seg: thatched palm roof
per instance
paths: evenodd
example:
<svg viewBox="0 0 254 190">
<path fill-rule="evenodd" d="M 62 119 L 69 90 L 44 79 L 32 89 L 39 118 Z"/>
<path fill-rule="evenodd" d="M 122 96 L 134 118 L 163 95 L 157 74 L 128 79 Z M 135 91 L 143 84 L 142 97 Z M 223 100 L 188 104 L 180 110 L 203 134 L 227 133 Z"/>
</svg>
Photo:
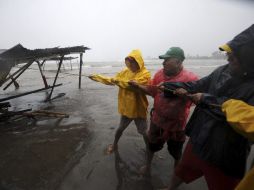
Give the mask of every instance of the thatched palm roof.
<svg viewBox="0 0 254 190">
<path fill-rule="evenodd" d="M 0 54 L 0 59 L 5 60 L 12 61 L 16 63 L 20 63 L 27 62 L 31 60 L 36 60 L 49 59 L 49 58 L 61 56 L 71 54 L 80 53 L 84 53 L 85 51 L 90 49 L 90 48 L 82 46 L 78 46 L 62 48 L 57 47 L 53 48 L 40 49 L 30 50 L 26 48 L 25 48 L 20 44 L 17 45 L 7 50 Z"/>
<path fill-rule="evenodd" d="M 82 46 L 78 46 L 62 48 L 57 47 L 53 48 L 40 49 L 30 50 L 24 47 L 20 44 L 17 45 L 1 53 L 0 54 L 0 86 L 2 85 L 10 71 L 13 66 L 20 63 L 25 63 L 42 60 L 49 60 L 51 59 L 56 60 L 60 60 L 61 57 L 65 55 L 80 53 L 84 53 L 85 51 L 90 49 L 90 48 Z M 68 60 L 73 59 L 72 57 L 66 58 L 67 58 L 62 60 Z"/>
</svg>

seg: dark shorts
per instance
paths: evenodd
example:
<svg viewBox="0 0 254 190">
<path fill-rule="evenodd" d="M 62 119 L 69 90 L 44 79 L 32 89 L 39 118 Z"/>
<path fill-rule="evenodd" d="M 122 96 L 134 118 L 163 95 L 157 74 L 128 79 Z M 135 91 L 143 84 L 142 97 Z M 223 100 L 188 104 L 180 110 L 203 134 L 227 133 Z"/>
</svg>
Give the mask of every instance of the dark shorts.
<svg viewBox="0 0 254 190">
<path fill-rule="evenodd" d="M 218 168 L 205 161 L 200 159 L 197 155 L 192 152 L 192 146 L 190 142 L 189 141 L 184 151 L 182 159 L 175 169 L 175 175 L 182 179 L 185 183 L 189 183 L 203 176 L 204 176 L 205 179 L 207 183 L 209 190 L 231 190 L 235 189 L 235 188 L 240 181 L 241 179 L 228 176 L 227 176 Z"/>
<path fill-rule="evenodd" d="M 182 150 L 184 142 L 185 141 L 178 141 L 170 139 L 167 141 L 165 141 L 162 137 L 163 129 L 160 128 L 151 122 L 150 127 L 148 133 L 148 147 L 150 151 L 154 152 L 158 151 L 162 149 L 165 143 L 167 143 L 167 148 L 170 154 L 175 160 L 179 160 L 181 158 L 182 154 Z"/>
</svg>

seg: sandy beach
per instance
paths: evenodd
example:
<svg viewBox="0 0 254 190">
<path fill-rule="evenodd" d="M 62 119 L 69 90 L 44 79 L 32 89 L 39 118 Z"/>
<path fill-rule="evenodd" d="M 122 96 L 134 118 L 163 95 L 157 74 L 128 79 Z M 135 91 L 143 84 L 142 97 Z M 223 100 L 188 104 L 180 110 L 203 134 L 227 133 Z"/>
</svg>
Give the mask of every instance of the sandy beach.
<svg viewBox="0 0 254 190">
<path fill-rule="evenodd" d="M 127 128 L 119 142 L 119 153 L 107 155 L 105 151 L 108 144 L 112 143 L 115 131 L 118 125 L 119 117 L 117 110 L 117 87 L 103 85 L 90 80 L 86 76 L 93 73 L 100 73 L 112 76 L 123 67 L 120 62 L 90 63 L 85 62 L 83 68 L 82 88 L 78 90 L 78 71 L 74 65 L 71 71 L 69 63 L 65 63 L 57 83 L 63 83 L 63 85 L 55 89 L 53 97 L 59 93 L 66 93 L 66 95 L 49 103 L 43 102 L 48 92 L 42 92 L 11 100 L 12 110 L 32 108 L 34 110 L 40 109 L 67 113 L 71 117 L 62 119 L 40 117 L 35 120 L 25 118 L 0 124 L 0 189 L 13 190 L 39 190 L 44 189 L 51 190 L 55 189 L 60 190 L 140 190 L 158 189 L 166 186 L 173 171 L 173 158 L 169 156 L 166 147 L 155 155 L 152 165 L 151 179 L 142 177 L 138 174 L 138 169 L 144 164 L 145 154 L 145 146 L 142 138 L 137 132 L 133 123 Z M 1 90 L 0 98 L 43 87 L 43 83 L 37 67 L 33 66 L 19 78 L 20 89 L 15 91 L 13 85 L 6 91 Z M 196 73 L 201 77 L 207 75 L 219 65 L 226 64 L 226 60 L 187 60 L 185 67 Z M 182 185 L 179 190 L 207 189 L 206 182 L 202 178 L 188 185 Z M 51 85 L 55 74 L 54 62 L 46 66 L 44 72 Z M 159 60 L 147 61 L 147 67 L 153 75 L 161 66 Z M 149 98 L 149 109 L 151 108 L 153 100 Z M 253 158 L 253 149 L 249 161 Z"/>
</svg>

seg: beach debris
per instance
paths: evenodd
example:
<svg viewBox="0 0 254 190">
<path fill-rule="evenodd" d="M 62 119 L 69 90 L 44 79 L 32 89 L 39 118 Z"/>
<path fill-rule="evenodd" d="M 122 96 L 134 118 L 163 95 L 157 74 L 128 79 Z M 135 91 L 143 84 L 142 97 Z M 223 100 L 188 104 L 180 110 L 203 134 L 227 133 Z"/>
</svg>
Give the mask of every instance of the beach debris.
<svg viewBox="0 0 254 190">
<path fill-rule="evenodd" d="M 45 117 L 63 118 L 68 118 L 69 116 L 68 114 L 60 112 L 56 112 L 44 110 L 40 110 L 32 111 L 32 109 L 27 109 L 16 111 L 9 111 L 8 108 L 11 107 L 10 103 L 8 102 L 2 102 L 4 103 L 0 103 L 0 122 L 5 122 L 9 120 L 10 118 L 14 118 L 14 120 L 19 119 L 23 117 L 27 117 L 35 119 L 36 116 Z M 14 116 L 18 116 L 18 118 L 16 117 Z"/>
<path fill-rule="evenodd" d="M 55 87 L 61 86 L 63 84 L 57 84 L 53 86 L 48 86 L 47 88 L 43 88 L 27 92 L 12 96 L 7 97 L 5 98 L 1 98 L 0 101 L 1 102 L 9 100 L 23 96 L 34 93 L 49 89 Z"/>
<path fill-rule="evenodd" d="M 0 103 L 0 109 L 4 109 L 12 106 L 10 104 L 9 102 L 2 102 L 4 103 Z"/>
<path fill-rule="evenodd" d="M 11 117 L 24 114 L 24 113 L 33 110 L 31 109 L 26 109 L 18 111 L 11 111 L 0 109 L 0 121 L 8 121 Z"/>
<path fill-rule="evenodd" d="M 36 110 L 36 111 L 24 113 L 22 114 L 23 116 L 32 117 L 39 116 L 44 117 L 48 117 L 63 118 L 68 118 L 69 116 L 68 114 L 59 112 L 55 112 L 44 110 Z"/>
</svg>

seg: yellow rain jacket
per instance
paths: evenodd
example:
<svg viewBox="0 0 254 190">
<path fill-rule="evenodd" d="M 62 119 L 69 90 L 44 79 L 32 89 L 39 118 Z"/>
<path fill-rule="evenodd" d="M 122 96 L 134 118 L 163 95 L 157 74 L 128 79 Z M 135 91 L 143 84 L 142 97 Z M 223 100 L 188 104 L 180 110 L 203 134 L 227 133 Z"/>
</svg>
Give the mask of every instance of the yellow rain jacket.
<svg viewBox="0 0 254 190">
<path fill-rule="evenodd" d="M 129 118 L 146 118 L 147 114 L 148 101 L 144 93 L 138 90 L 132 88 L 128 83 L 131 80 L 133 80 L 140 84 L 148 84 L 149 81 L 151 77 L 150 72 L 145 68 L 143 59 L 140 51 L 138 50 L 134 50 L 127 56 L 134 58 L 138 64 L 140 68 L 138 72 L 133 72 L 129 69 L 127 67 L 120 72 L 114 77 L 108 77 L 101 75 L 95 74 L 97 75 L 93 75 L 89 78 L 98 82 L 108 85 L 115 85 L 119 86 L 118 101 L 118 112 L 122 115 L 126 116 Z"/>
<path fill-rule="evenodd" d="M 254 107 L 249 105 L 242 101 L 238 100 L 231 99 L 223 103 L 222 107 L 222 111 L 226 114 L 227 122 L 232 126 L 234 130 L 247 138 L 252 141 L 254 141 Z"/>
<path fill-rule="evenodd" d="M 228 122 L 234 129 L 237 132 L 241 134 L 247 138 L 252 141 L 254 141 L 254 106 L 251 106 L 242 101 L 238 100 L 231 99 L 223 103 L 222 107 L 222 111 L 226 114 L 226 117 Z M 253 190 L 254 188 L 254 168 L 252 168 L 245 176 L 238 185 L 235 190 Z"/>
</svg>

